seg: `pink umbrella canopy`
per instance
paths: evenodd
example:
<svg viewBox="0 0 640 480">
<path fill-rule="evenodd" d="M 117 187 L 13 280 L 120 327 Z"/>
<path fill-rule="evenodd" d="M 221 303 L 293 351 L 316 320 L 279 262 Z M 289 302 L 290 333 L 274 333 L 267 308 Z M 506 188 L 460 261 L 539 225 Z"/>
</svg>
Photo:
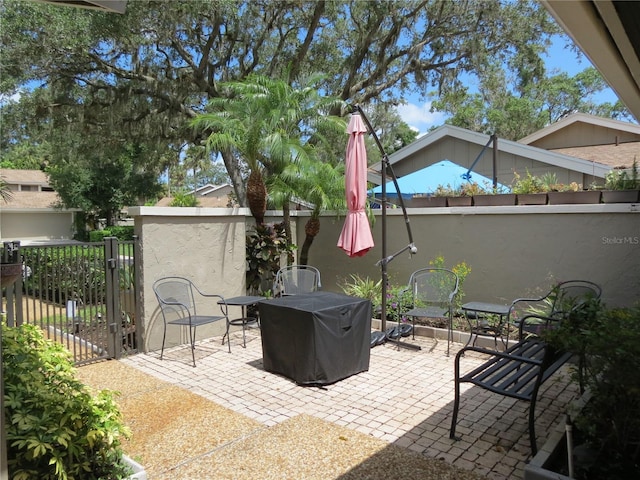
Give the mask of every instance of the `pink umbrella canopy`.
<svg viewBox="0 0 640 480">
<path fill-rule="evenodd" d="M 367 157 L 364 139 L 367 129 L 364 122 L 359 114 L 352 114 L 347 130 L 349 136 L 346 153 L 345 166 L 345 187 L 348 212 L 337 246 L 342 249 L 351 257 L 359 257 L 367 253 L 374 245 L 369 223 L 365 211 L 367 176 Z"/>
</svg>

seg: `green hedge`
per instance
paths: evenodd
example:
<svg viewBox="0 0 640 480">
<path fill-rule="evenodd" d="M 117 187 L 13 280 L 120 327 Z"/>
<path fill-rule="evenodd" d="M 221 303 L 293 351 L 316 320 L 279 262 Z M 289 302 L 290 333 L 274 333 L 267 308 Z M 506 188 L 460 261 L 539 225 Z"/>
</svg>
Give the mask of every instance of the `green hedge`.
<svg viewBox="0 0 640 480">
<path fill-rule="evenodd" d="M 134 226 L 114 226 L 101 230 L 94 230 L 89 233 L 89 242 L 101 242 L 107 237 L 116 237 L 122 241 L 129 241 L 133 240 L 134 232 Z"/>
</svg>

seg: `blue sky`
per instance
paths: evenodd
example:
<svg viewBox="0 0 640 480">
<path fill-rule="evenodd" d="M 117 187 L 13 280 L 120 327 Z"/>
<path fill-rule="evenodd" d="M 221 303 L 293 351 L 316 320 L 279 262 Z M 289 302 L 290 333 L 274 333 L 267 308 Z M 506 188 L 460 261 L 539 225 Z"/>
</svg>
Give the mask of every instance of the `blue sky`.
<svg viewBox="0 0 640 480">
<path fill-rule="evenodd" d="M 546 60 L 547 69 L 550 74 L 555 71 L 567 73 L 572 76 L 593 65 L 581 52 L 577 52 L 568 47 L 574 43 L 567 36 L 557 36 L 549 50 Z M 406 123 L 423 134 L 427 132 L 430 127 L 442 125 L 446 119 L 445 115 L 439 112 L 430 112 L 430 102 L 421 102 L 416 94 L 415 96 L 406 98 L 407 104 L 398 106 L 398 113 Z M 599 102 L 617 102 L 617 96 L 609 87 L 593 99 Z"/>
</svg>

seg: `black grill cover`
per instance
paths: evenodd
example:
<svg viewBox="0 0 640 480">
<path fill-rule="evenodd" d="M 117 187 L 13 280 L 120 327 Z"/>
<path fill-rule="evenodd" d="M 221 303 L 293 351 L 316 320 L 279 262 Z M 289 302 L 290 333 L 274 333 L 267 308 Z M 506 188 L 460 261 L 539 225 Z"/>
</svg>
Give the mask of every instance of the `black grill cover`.
<svg viewBox="0 0 640 480">
<path fill-rule="evenodd" d="M 259 306 L 264 369 L 270 372 L 281 374 L 302 385 L 319 385 L 330 384 L 357 373 L 368 370 L 370 358 L 371 314 L 371 301 L 330 292 L 316 292 L 309 294 L 295 295 L 260 301 Z"/>
</svg>

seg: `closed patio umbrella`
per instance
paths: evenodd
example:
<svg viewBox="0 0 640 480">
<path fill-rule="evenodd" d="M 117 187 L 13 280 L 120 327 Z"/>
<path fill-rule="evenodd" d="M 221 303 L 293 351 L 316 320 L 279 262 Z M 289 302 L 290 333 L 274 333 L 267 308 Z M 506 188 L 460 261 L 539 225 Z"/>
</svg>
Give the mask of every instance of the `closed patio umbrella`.
<svg viewBox="0 0 640 480">
<path fill-rule="evenodd" d="M 348 211 L 342 231 L 338 240 L 337 246 L 341 248 L 351 257 L 363 256 L 374 246 L 374 242 L 365 209 L 365 204 L 367 197 L 366 187 L 367 183 L 367 157 L 364 136 L 367 132 L 367 128 L 359 114 L 352 114 L 347 129 L 349 136 L 346 153 L 345 166 L 345 182 L 346 198 Z"/>
</svg>

